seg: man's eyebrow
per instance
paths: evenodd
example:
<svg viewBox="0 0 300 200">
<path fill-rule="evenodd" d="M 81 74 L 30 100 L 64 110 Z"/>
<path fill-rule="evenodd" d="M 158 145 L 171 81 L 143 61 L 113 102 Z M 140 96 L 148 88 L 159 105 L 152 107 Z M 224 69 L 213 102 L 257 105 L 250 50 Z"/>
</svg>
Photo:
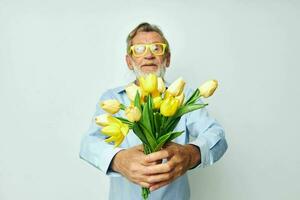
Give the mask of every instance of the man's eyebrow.
<svg viewBox="0 0 300 200">
<path fill-rule="evenodd" d="M 141 43 L 131 44 L 133 45 L 146 44 L 160 43 L 165 43 L 162 41 L 154 41 L 150 43 Z"/>
</svg>

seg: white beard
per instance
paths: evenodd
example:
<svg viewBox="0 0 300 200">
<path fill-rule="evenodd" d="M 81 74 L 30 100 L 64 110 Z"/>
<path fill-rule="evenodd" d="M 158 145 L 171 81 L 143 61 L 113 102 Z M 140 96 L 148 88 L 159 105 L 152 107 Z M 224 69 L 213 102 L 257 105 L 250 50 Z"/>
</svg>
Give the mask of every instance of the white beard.
<svg viewBox="0 0 300 200">
<path fill-rule="evenodd" d="M 140 66 L 136 65 L 133 61 L 132 63 L 133 63 L 132 67 L 133 65 L 133 71 L 137 79 L 142 76 L 145 76 L 151 73 L 152 73 L 154 72 L 144 72 L 142 71 Z M 158 65 L 158 68 L 154 73 L 157 77 L 160 77 L 164 79 L 165 74 L 166 70 L 166 60 L 160 65 Z"/>
</svg>

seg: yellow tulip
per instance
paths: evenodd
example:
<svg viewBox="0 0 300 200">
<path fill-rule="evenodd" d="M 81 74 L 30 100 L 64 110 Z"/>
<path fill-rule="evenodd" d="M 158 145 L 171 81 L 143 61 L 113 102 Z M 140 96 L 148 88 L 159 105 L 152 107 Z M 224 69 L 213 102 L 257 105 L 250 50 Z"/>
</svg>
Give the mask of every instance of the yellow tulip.
<svg viewBox="0 0 300 200">
<path fill-rule="evenodd" d="M 129 131 L 129 126 L 123 123 L 119 120 L 118 119 L 111 116 L 109 116 L 107 117 L 108 121 L 108 125 L 103 128 L 102 128 L 101 132 L 106 135 L 109 136 L 111 136 L 103 141 L 108 142 L 114 142 L 115 146 L 116 147 L 120 145 L 128 133 Z"/>
<path fill-rule="evenodd" d="M 101 108 L 107 112 L 111 114 L 113 114 L 117 113 L 120 109 L 120 105 L 121 105 L 119 101 L 114 99 L 108 99 L 110 100 L 106 100 L 100 103 Z"/>
<path fill-rule="evenodd" d="M 122 143 L 127 134 L 129 130 L 128 126 L 121 129 L 124 131 L 122 131 L 118 134 L 110 137 L 104 140 L 104 141 L 109 143 L 110 142 L 114 142 L 114 146 L 117 147 Z"/>
<path fill-rule="evenodd" d="M 185 94 L 182 92 L 180 95 L 175 97 L 175 98 L 179 100 L 179 105 L 183 105 L 182 104 L 184 100 Z"/>
<path fill-rule="evenodd" d="M 156 96 L 158 97 L 154 97 L 153 100 L 154 109 L 159 109 L 161 105 L 162 101 L 162 100 L 161 96 Z"/>
<path fill-rule="evenodd" d="M 203 84 L 198 88 L 200 91 L 200 96 L 204 96 L 202 97 L 206 98 L 210 97 L 214 93 L 218 86 L 218 81 L 216 80 L 210 80 L 208 81 Z"/>
<path fill-rule="evenodd" d="M 107 114 L 103 114 L 95 117 L 95 121 L 97 125 L 101 126 L 105 126 L 109 125 L 108 117 L 112 115 L 105 113 Z"/>
<path fill-rule="evenodd" d="M 164 93 L 166 88 L 165 89 L 165 85 L 163 79 L 160 77 L 158 77 L 157 80 L 157 91 L 161 93 Z"/>
<path fill-rule="evenodd" d="M 129 129 L 128 125 L 124 124 L 121 126 L 121 132 L 124 137 L 128 134 L 129 130 Z"/>
<path fill-rule="evenodd" d="M 117 136 L 113 136 L 106 139 L 104 141 L 109 143 L 110 142 L 114 142 L 114 146 L 117 147 L 121 144 L 125 137 L 121 134 Z"/>
<path fill-rule="evenodd" d="M 110 115 L 110 116 L 107 117 L 108 123 L 110 124 L 114 124 L 121 127 L 123 124 L 120 120 Z"/>
<path fill-rule="evenodd" d="M 157 91 L 157 76 L 153 74 L 150 74 L 145 77 L 141 77 L 139 78 L 139 82 L 140 86 L 144 92 L 148 94 L 154 92 L 156 89 Z"/>
<path fill-rule="evenodd" d="M 164 99 L 169 99 L 167 98 L 173 97 L 167 90 L 164 94 Z"/>
<path fill-rule="evenodd" d="M 125 114 L 128 120 L 132 122 L 134 122 L 139 121 L 141 117 L 141 113 L 139 109 L 136 107 L 131 105 L 129 106 L 125 109 Z"/>
<path fill-rule="evenodd" d="M 151 94 L 152 98 L 154 98 L 160 96 L 160 92 L 157 90 L 153 91 Z"/>
<path fill-rule="evenodd" d="M 120 128 L 121 127 L 116 124 L 110 124 L 110 125 L 103 127 L 101 131 L 102 133 L 108 136 L 119 136 L 117 135 L 122 134 Z"/>
<path fill-rule="evenodd" d="M 173 96 L 177 96 L 181 94 L 184 88 L 185 84 L 184 80 L 181 77 L 176 80 L 168 87 L 167 92 Z"/>
<path fill-rule="evenodd" d="M 133 83 L 131 84 L 125 88 L 126 93 L 128 97 L 131 101 L 134 101 L 135 99 L 136 94 L 138 91 L 141 97 L 142 95 L 141 88 L 136 85 L 136 84 Z"/>
<path fill-rule="evenodd" d="M 168 117 L 173 116 L 176 112 L 179 106 L 179 100 L 173 97 L 169 97 L 169 98 L 163 100 L 160 108 L 160 112 L 163 116 Z"/>
</svg>

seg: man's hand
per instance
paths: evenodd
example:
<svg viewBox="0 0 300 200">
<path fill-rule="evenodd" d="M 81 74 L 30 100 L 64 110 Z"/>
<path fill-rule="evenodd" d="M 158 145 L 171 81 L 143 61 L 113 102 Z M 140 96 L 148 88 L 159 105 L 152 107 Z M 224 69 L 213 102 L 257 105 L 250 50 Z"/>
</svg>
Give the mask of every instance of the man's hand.
<svg viewBox="0 0 300 200">
<path fill-rule="evenodd" d="M 149 190 L 152 191 L 164 186 L 170 183 L 180 176 L 184 174 L 187 170 L 195 166 L 200 160 L 200 153 L 198 147 L 191 145 L 182 145 L 175 143 L 171 142 L 166 145 L 164 149 L 160 150 L 160 151 L 149 154 L 146 158 L 146 162 L 151 163 L 159 161 L 163 159 L 169 160 L 165 163 L 149 166 L 147 168 L 148 181 L 151 185 Z"/>
<path fill-rule="evenodd" d="M 143 151 L 143 147 L 144 146 L 140 145 L 120 151 L 116 154 L 112 162 L 112 169 L 115 171 L 120 173 L 124 176 L 129 180 L 141 186 L 148 188 L 152 191 L 164 186 L 170 183 L 183 174 L 189 169 L 196 165 L 200 159 L 200 155 L 198 147 L 191 145 L 181 145 L 176 143 L 170 142 L 165 147 L 165 148 L 157 152 L 152 153 L 146 156 Z M 169 161 L 163 164 L 162 159 L 166 159 Z"/>
<path fill-rule="evenodd" d="M 155 165 L 157 163 L 155 162 L 147 162 L 146 160 L 146 156 L 143 151 L 143 145 L 139 145 L 118 152 L 113 159 L 112 164 L 111 166 L 113 170 L 120 173 L 132 182 L 144 187 L 148 188 L 150 187 L 150 183 L 148 181 L 148 177 L 146 174 L 147 166 Z"/>
</svg>

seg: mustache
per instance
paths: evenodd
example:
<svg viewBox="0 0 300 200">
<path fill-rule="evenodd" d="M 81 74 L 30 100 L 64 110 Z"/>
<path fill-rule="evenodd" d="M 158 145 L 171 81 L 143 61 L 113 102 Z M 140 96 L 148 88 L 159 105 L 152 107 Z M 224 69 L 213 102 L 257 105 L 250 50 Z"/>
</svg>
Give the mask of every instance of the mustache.
<svg viewBox="0 0 300 200">
<path fill-rule="evenodd" d="M 145 64 L 140 65 L 142 66 L 159 66 L 157 64 L 153 63 L 147 63 Z"/>
<path fill-rule="evenodd" d="M 148 75 L 150 73 L 144 72 L 140 69 L 142 68 L 135 65 L 133 65 L 133 71 L 136 77 L 137 78 Z M 155 75 L 159 77 L 164 78 L 166 70 L 166 66 L 165 65 L 161 65 L 161 67 L 160 65 L 154 73 Z"/>
</svg>

